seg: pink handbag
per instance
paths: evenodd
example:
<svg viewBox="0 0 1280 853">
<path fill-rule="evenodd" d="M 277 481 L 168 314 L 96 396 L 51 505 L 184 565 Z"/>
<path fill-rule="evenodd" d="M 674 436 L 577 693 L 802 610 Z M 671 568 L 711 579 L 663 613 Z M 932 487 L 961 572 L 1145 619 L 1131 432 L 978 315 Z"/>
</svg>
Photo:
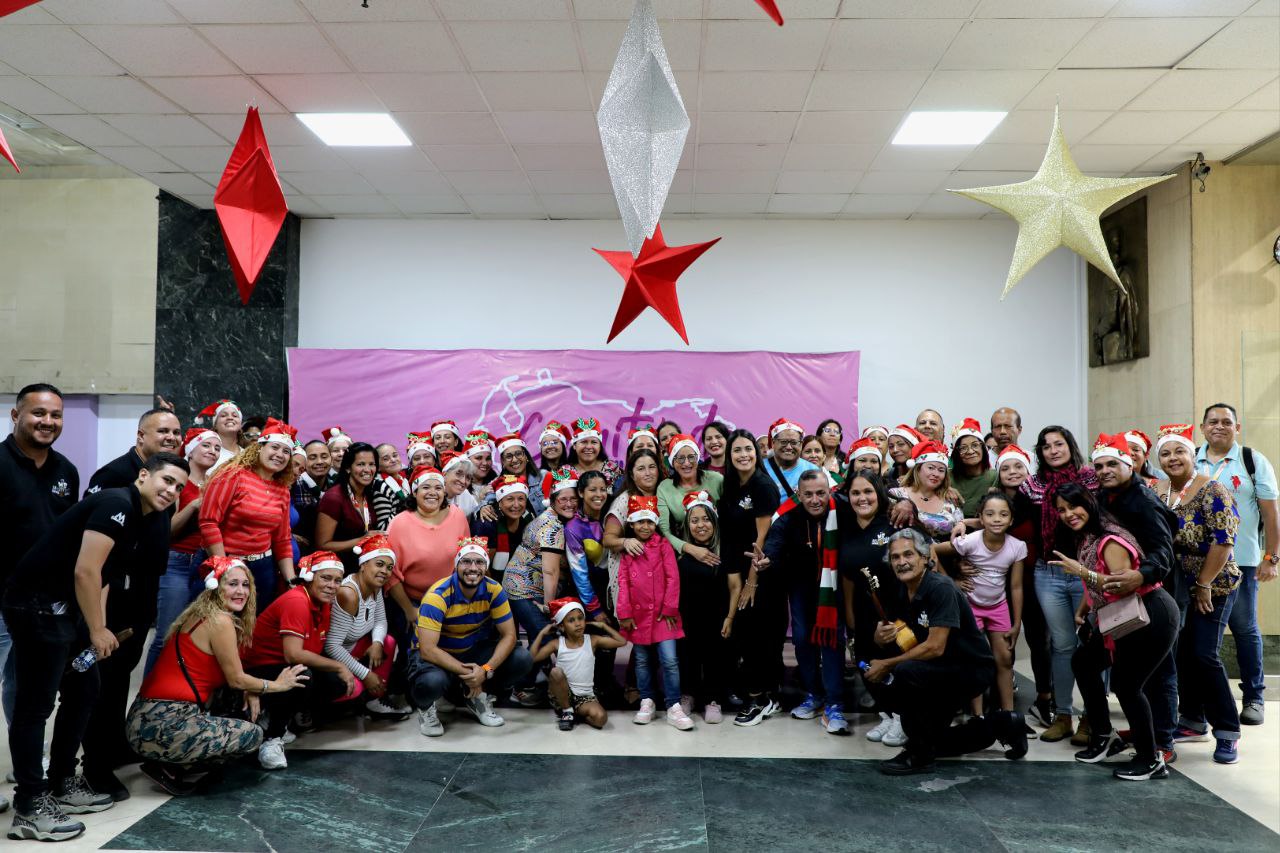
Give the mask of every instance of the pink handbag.
<svg viewBox="0 0 1280 853">
<path fill-rule="evenodd" d="M 1113 640 L 1121 638 L 1150 624 L 1150 619 L 1144 603 L 1139 594 L 1135 593 L 1097 608 L 1098 630 Z"/>
</svg>

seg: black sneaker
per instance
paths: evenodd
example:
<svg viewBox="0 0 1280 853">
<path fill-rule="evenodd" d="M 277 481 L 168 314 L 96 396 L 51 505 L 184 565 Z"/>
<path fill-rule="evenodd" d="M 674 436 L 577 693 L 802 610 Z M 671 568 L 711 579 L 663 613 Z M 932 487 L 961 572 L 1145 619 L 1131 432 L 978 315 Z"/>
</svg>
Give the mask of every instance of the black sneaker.
<svg viewBox="0 0 1280 853">
<path fill-rule="evenodd" d="M 575 712 L 571 709 L 565 709 L 558 712 L 558 726 L 560 731 L 568 732 L 573 730 L 575 723 Z"/>
<path fill-rule="evenodd" d="M 1017 760 L 1023 758 L 1028 750 L 1027 727 L 1023 715 L 1018 712 L 997 711 L 992 713 L 991 717 L 994 724 L 997 728 L 997 739 L 1006 746 L 1005 757 L 1011 760 Z"/>
<path fill-rule="evenodd" d="M 758 725 L 764 718 L 764 708 L 755 702 L 751 702 L 745 706 L 736 716 L 734 720 L 734 725 L 746 727 Z"/>
<path fill-rule="evenodd" d="M 1027 716 L 1043 728 L 1047 728 L 1055 722 L 1057 716 L 1054 712 L 1052 700 L 1048 698 L 1037 698 L 1028 709 Z"/>
<path fill-rule="evenodd" d="M 92 789 L 97 792 L 108 795 L 116 802 L 128 800 L 131 795 L 127 788 L 113 772 L 109 771 L 102 772 L 85 770 L 84 778 Z"/>
<path fill-rule="evenodd" d="M 1143 781 L 1151 779 L 1162 779 L 1168 777 L 1169 771 L 1162 757 L 1158 756 L 1154 759 L 1145 759 L 1136 757 L 1126 764 L 1115 769 L 1113 773 L 1115 778 L 1127 781 Z"/>
<path fill-rule="evenodd" d="M 84 833 L 85 827 L 83 823 L 70 819 L 50 793 L 44 793 L 26 809 L 20 804 L 16 805 L 14 818 L 7 835 L 8 839 L 17 840 L 61 841 L 73 839 Z"/>
<path fill-rule="evenodd" d="M 1091 737 L 1089 745 L 1085 748 L 1075 753 L 1075 760 L 1085 763 L 1098 763 L 1111 758 L 1125 751 L 1126 743 L 1118 737 L 1114 731 L 1105 735 Z"/>
<path fill-rule="evenodd" d="M 195 780 L 188 780 L 173 766 L 151 761 L 141 762 L 140 768 L 141 772 L 167 793 L 177 797 L 183 797 L 188 796 L 195 792 L 196 786 Z"/>
<path fill-rule="evenodd" d="M 880 762 L 879 771 L 887 775 L 901 776 L 932 772 L 937 767 L 934 761 L 913 755 L 905 749 L 894 758 Z"/>
<path fill-rule="evenodd" d="M 111 794 L 97 792 L 81 774 L 63 779 L 60 784 L 56 785 L 52 793 L 60 809 L 67 814 L 80 814 L 100 812 L 113 807 L 116 801 Z"/>
</svg>

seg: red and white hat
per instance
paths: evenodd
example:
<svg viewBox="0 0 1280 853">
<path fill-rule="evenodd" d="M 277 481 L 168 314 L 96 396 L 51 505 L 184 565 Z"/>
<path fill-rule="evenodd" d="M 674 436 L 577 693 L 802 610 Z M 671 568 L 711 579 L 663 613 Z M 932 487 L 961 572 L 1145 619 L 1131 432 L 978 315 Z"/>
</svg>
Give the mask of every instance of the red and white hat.
<svg viewBox="0 0 1280 853">
<path fill-rule="evenodd" d="M 585 615 L 585 609 L 578 599 L 570 597 L 566 597 L 551 601 L 548 605 L 549 612 L 552 619 L 555 624 L 561 624 L 568 615 L 575 611 L 581 612 Z"/>
<path fill-rule="evenodd" d="M 1024 450 L 1014 443 L 1003 448 L 997 456 L 997 471 L 1001 468 L 1005 462 L 1011 459 L 1019 461 L 1030 471 L 1031 461 L 1029 454 Z"/>
<path fill-rule="evenodd" d="M 1153 443 L 1150 437 L 1140 430 L 1136 429 L 1132 429 L 1125 432 L 1124 436 L 1127 443 L 1141 445 L 1147 453 L 1151 452 L 1153 447 Z M 1162 425 L 1161 430 L 1165 429 Z M 1182 425 L 1173 425 L 1177 427 Z"/>
<path fill-rule="evenodd" d="M 784 417 L 778 419 L 770 425 L 768 433 L 769 437 L 770 445 L 772 445 L 773 441 L 781 431 L 789 430 L 796 431 L 799 435 L 803 437 L 805 433 L 804 427 L 795 422 Z"/>
<path fill-rule="evenodd" d="M 651 425 L 646 425 L 637 429 L 632 429 L 628 431 L 628 450 L 636 439 L 642 437 L 648 437 L 654 441 L 655 445 L 659 444 L 656 428 Z"/>
<path fill-rule="evenodd" d="M 560 442 L 567 450 L 572 440 L 572 435 L 568 427 L 554 420 L 548 422 L 539 436 L 539 445 L 549 438 L 554 438 Z"/>
<path fill-rule="evenodd" d="M 913 427 L 905 424 L 899 424 L 888 433 L 888 437 L 899 437 L 914 447 L 926 440 L 924 436 Z"/>
<path fill-rule="evenodd" d="M 458 566 L 464 556 L 472 555 L 481 557 L 487 565 L 489 561 L 488 548 L 488 538 L 482 536 L 462 538 L 458 542 L 458 549 L 454 561 L 455 568 Z"/>
<path fill-rule="evenodd" d="M 713 499 L 707 491 L 703 490 L 696 490 L 686 493 L 682 500 L 684 510 L 686 514 L 693 508 L 697 506 L 702 506 L 708 509 L 713 517 L 717 517 L 717 511 Z"/>
<path fill-rule="evenodd" d="M 1158 437 L 1155 444 L 1155 449 L 1157 453 L 1162 445 L 1172 442 L 1183 444 L 1194 456 L 1197 451 L 1193 440 L 1194 430 L 1193 424 L 1167 424 L 1159 427 Z"/>
<path fill-rule="evenodd" d="M 359 565 L 379 557 L 388 557 L 394 565 L 396 559 L 396 555 L 386 534 L 381 532 L 373 532 L 363 538 L 352 550 L 358 557 Z"/>
<path fill-rule="evenodd" d="M 410 432 L 405 436 L 408 443 L 406 451 L 406 458 L 411 459 L 414 454 L 423 450 L 428 450 L 435 456 L 436 452 L 429 432 L 424 434 L 422 433 Z"/>
<path fill-rule="evenodd" d="M 848 457 L 850 462 L 862 456 L 874 456 L 881 461 L 883 461 L 883 456 L 879 447 L 873 438 L 867 436 L 857 440 L 851 445 Z"/>
<path fill-rule="evenodd" d="M 1127 465 L 1132 466 L 1133 462 L 1127 440 L 1123 434 L 1108 435 L 1104 433 L 1100 433 L 1094 445 L 1090 458 L 1093 463 L 1101 459 L 1108 458 L 1115 458 Z"/>
<path fill-rule="evenodd" d="M 521 494 L 528 496 L 529 492 L 527 480 L 524 476 L 501 475 L 491 483 L 495 496 L 495 500 L 499 501 L 513 494 Z"/>
<path fill-rule="evenodd" d="M 658 507 L 658 501 L 656 496 L 630 495 L 628 501 L 628 510 L 627 521 L 632 523 L 644 520 L 650 521 L 656 524 L 659 522 Z"/>
<path fill-rule="evenodd" d="M 573 425 L 573 435 L 571 444 L 575 444 L 581 440 L 593 438 L 602 441 L 602 435 L 599 422 L 596 418 L 590 417 L 578 418 Z"/>
<path fill-rule="evenodd" d="M 444 476 L 442 472 L 433 466 L 418 466 L 413 471 L 410 478 L 410 488 L 411 492 L 416 492 L 424 483 L 434 481 L 444 484 Z"/>
<path fill-rule="evenodd" d="M 320 550 L 304 556 L 297 562 L 298 576 L 303 582 L 309 582 L 313 580 L 316 572 L 327 570 L 336 570 L 340 572 L 344 572 L 344 565 L 334 552 Z"/>
<path fill-rule="evenodd" d="M 293 455 L 303 457 L 305 460 L 306 452 L 304 445 L 299 441 L 295 439 L 294 445 L 292 451 Z"/>
<path fill-rule="evenodd" d="M 926 440 L 919 443 L 913 448 L 911 458 L 907 462 L 907 467 L 912 468 L 925 463 L 932 462 L 947 466 L 949 460 L 949 456 L 946 448 L 942 443 L 935 440 Z"/>
<path fill-rule="evenodd" d="M 452 451 L 448 451 L 440 455 L 441 470 L 444 474 L 448 474 L 452 469 L 464 463 L 469 462 L 468 457 L 462 453 Z"/>
<path fill-rule="evenodd" d="M 469 459 L 482 453 L 489 453 L 491 457 L 494 455 L 494 446 L 492 442 L 484 437 L 469 438 L 465 444 L 465 455 Z"/>
<path fill-rule="evenodd" d="M 218 443 L 221 449 L 221 440 L 218 434 L 210 429 L 202 427 L 192 427 L 186 431 L 183 440 L 183 456 L 188 458 L 198 445 L 207 440 L 211 439 Z"/>
<path fill-rule="evenodd" d="M 518 448 L 525 450 L 528 454 L 528 447 L 521 437 L 519 431 L 510 433 L 496 438 L 497 454 L 499 457 L 508 450 Z"/>
<path fill-rule="evenodd" d="M 541 487 L 544 498 L 549 500 L 557 493 L 563 490 L 576 488 L 577 482 L 577 475 L 576 470 L 568 466 L 562 466 L 554 471 L 548 471 L 543 477 Z"/>
<path fill-rule="evenodd" d="M 345 433 L 341 426 L 334 426 L 321 431 L 321 438 L 326 444 L 331 446 L 336 440 L 345 439 L 351 441 L 350 436 Z"/>
<path fill-rule="evenodd" d="M 207 406 L 198 413 L 194 420 L 197 425 L 201 425 L 205 423 L 206 418 L 210 424 L 223 410 L 234 410 L 238 415 L 242 413 L 240 408 L 234 401 L 227 399 L 222 399 Z"/>
<path fill-rule="evenodd" d="M 962 437 L 971 436 L 976 438 L 981 442 L 983 438 L 982 428 L 980 423 L 977 419 L 971 418 L 964 418 L 961 423 L 955 426 L 952 431 L 952 441 L 953 447 Z"/>
<path fill-rule="evenodd" d="M 256 442 L 260 444 L 275 443 L 284 443 L 291 449 L 296 445 L 297 430 L 291 426 L 275 418 L 268 418 Z"/>
<path fill-rule="evenodd" d="M 694 451 L 695 457 L 700 455 L 700 449 L 698 445 L 691 435 L 683 434 L 677 434 L 670 437 L 667 443 L 667 456 L 668 462 L 673 462 L 675 455 L 682 449 L 689 448 Z"/>
<path fill-rule="evenodd" d="M 865 428 L 861 431 L 860 438 L 867 438 L 876 433 L 883 435 L 887 439 L 890 433 L 887 427 L 879 425 L 873 425 Z"/>
<path fill-rule="evenodd" d="M 443 431 L 448 431 L 453 433 L 461 443 L 463 438 L 462 434 L 456 424 L 453 420 L 439 420 L 432 423 L 429 432 L 433 435 L 438 432 Z"/>
<path fill-rule="evenodd" d="M 224 556 L 208 556 L 201 566 L 200 571 L 205 574 L 204 581 L 204 587 L 208 590 L 217 589 L 222 576 L 231 569 L 238 567 L 244 570 L 252 578 L 252 574 L 248 569 L 246 564 L 241 559 Z"/>
</svg>

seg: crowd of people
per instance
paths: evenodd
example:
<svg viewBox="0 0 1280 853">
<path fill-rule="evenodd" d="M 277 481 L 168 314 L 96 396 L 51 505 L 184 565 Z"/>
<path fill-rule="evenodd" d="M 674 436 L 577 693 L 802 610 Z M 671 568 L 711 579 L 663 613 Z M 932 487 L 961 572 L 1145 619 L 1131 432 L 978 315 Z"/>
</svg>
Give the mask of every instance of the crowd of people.
<svg viewBox="0 0 1280 853">
<path fill-rule="evenodd" d="M 549 726 L 604 728 L 612 711 L 644 726 L 659 717 L 681 732 L 724 722 L 750 728 L 783 713 L 847 736 L 851 712 L 880 715 L 865 737 L 902 751 L 880 765 L 890 775 L 929 772 L 937 759 L 1003 745 L 1010 760 L 1024 756 L 1033 721 L 1043 742 L 1069 741 L 1081 763 L 1115 759 L 1114 777 L 1136 781 L 1166 776 L 1178 743 L 1215 738 L 1214 762 L 1237 763 L 1242 726 L 1264 721 L 1257 584 L 1276 578 L 1280 537 L 1275 471 L 1261 454 L 1240 444 L 1237 410 L 1223 402 L 1207 407 L 1199 426 L 1176 424 L 1097 437 L 1086 457 L 1069 428 L 1047 425 L 1024 450 L 1020 414 L 1002 407 L 983 425 L 968 417 L 949 432 L 939 411 L 849 437 L 835 418 L 809 432 L 784 416 L 760 436 L 713 421 L 687 432 L 673 422 L 629 431 L 624 459 L 607 459 L 602 426 L 592 418 L 550 423 L 537 436 L 495 435 L 442 420 L 398 443 L 373 443 L 334 426 L 308 442 L 278 418 L 248 419 L 230 399 L 210 404 L 187 430 L 167 407 L 142 414 L 135 445 L 93 474 L 81 499 L 78 470 L 54 448 L 63 427 L 62 393 L 43 383 L 18 392 L 0 459 L 3 695 L 16 786 L 11 839 L 67 840 L 85 831 L 75 816 L 104 810 L 130 795 L 114 771 L 133 762 L 161 788 L 179 797 L 215 783 L 228 760 L 253 760 L 269 771 L 287 767 L 286 745 L 354 713 L 392 722 L 414 718 L 423 737 L 441 737 L 459 713 L 501 727 L 500 707 L 550 708 Z M 1234 634 L 1244 703 L 1238 708 L 1218 652 L 1227 626 Z M 1019 703 L 1012 671 L 1023 638 L 1036 692 Z M 783 649 L 790 638 L 802 699 L 788 699 Z M 1114 727 L 1107 692 L 1116 694 L 1126 727 Z M 132 698 L 129 679 L 141 662 L 146 676 Z M 44 738 L 54 716 L 46 766 Z"/>
</svg>

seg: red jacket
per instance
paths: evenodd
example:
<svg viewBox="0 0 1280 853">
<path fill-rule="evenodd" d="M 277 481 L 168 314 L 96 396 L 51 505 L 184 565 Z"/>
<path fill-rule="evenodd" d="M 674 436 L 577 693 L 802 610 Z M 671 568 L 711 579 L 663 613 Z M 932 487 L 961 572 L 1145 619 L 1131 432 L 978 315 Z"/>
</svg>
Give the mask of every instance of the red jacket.
<svg viewBox="0 0 1280 853">
<path fill-rule="evenodd" d="M 678 639 L 684 636 L 680 621 L 679 603 L 680 593 L 679 575 L 674 550 L 661 533 L 656 533 L 646 541 L 644 553 L 638 557 L 623 553 L 618 576 L 619 589 L 616 613 L 619 619 L 633 619 L 637 625 L 634 630 L 626 634 L 627 638 L 637 645 L 649 645 L 670 639 Z M 671 628 L 659 617 L 675 617 L 677 627 Z"/>
</svg>

